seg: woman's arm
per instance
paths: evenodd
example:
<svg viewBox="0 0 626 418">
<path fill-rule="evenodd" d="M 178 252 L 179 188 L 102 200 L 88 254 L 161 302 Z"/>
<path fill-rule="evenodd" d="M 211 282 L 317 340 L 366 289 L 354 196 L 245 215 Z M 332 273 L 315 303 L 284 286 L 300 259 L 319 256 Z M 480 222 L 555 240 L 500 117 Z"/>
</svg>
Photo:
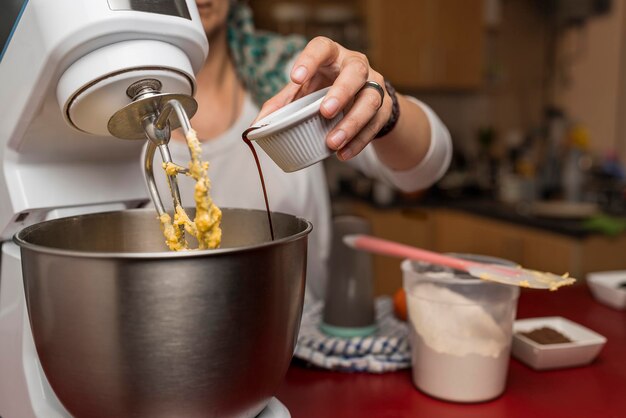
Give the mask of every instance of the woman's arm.
<svg viewBox="0 0 626 418">
<path fill-rule="evenodd" d="M 429 187 L 443 176 L 449 167 L 452 155 L 452 143 L 448 130 L 435 113 L 425 104 L 410 96 L 404 96 L 409 103 L 418 107 L 427 120 L 429 128 L 429 135 L 426 139 L 429 145 L 419 163 L 406 169 L 391 168 L 386 164 L 381 162 L 379 155 L 374 146 L 384 141 L 386 137 L 373 141 L 361 152 L 347 162 L 368 176 L 388 183 L 405 192 L 411 192 L 424 189 Z"/>
<path fill-rule="evenodd" d="M 424 109 L 418 103 L 398 94 L 399 118 L 394 128 L 386 136 L 373 140 L 378 133 L 389 120 L 392 113 L 392 99 L 386 90 L 381 103 L 381 95 L 373 88 L 362 88 L 367 81 L 374 81 L 384 87 L 384 77 L 371 68 L 365 55 L 345 48 L 328 38 L 318 37 L 310 42 L 295 61 L 290 75 L 291 81 L 282 91 L 265 103 L 258 118 L 263 117 L 299 97 L 327 86 L 332 86 L 322 103 L 321 112 L 324 117 L 332 119 L 339 111 L 344 111 L 344 117 L 329 134 L 326 140 L 329 147 L 338 151 L 339 158 L 345 161 L 357 156 L 371 141 L 379 160 L 389 171 L 402 172 L 409 171 L 421 165 L 435 145 L 451 147 L 449 138 L 443 140 L 436 134 L 442 129 L 434 129 Z M 448 164 L 449 158 L 439 159 L 438 164 Z M 433 140 L 444 141 L 438 144 L 431 144 Z"/>
<path fill-rule="evenodd" d="M 431 140 L 431 128 L 427 116 L 420 106 L 401 95 L 397 94 L 400 111 L 400 116 L 393 130 L 381 138 L 374 140 L 372 144 L 381 162 L 391 169 L 397 171 L 404 171 L 416 166 L 423 160 L 430 146 Z M 352 150 L 348 147 L 344 147 L 339 154 L 342 159 L 350 158 Z"/>
</svg>

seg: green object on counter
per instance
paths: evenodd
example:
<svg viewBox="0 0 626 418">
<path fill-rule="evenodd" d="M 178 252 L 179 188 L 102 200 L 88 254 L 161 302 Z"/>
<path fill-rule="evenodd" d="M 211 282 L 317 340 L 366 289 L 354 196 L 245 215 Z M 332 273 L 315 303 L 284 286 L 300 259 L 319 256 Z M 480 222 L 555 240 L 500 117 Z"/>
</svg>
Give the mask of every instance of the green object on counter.
<svg viewBox="0 0 626 418">
<path fill-rule="evenodd" d="M 343 327 L 330 325 L 322 322 L 319 326 L 320 330 L 324 333 L 331 336 L 336 337 L 344 338 L 363 337 L 368 336 L 374 333 L 377 329 L 376 325 L 372 325 L 363 327 Z"/>
<path fill-rule="evenodd" d="M 626 219 L 614 217 L 606 215 L 596 215 L 584 221 L 583 225 L 587 230 L 600 233 L 611 236 L 617 236 L 626 231 Z"/>
</svg>

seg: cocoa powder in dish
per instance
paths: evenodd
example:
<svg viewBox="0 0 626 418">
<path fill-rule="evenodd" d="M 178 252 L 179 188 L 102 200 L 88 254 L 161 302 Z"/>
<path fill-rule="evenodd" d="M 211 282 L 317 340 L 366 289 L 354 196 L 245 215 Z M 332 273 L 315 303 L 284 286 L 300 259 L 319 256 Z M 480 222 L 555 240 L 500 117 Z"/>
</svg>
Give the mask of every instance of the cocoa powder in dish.
<svg viewBox="0 0 626 418">
<path fill-rule="evenodd" d="M 522 335 L 540 344 L 556 344 L 572 342 L 572 340 L 558 331 L 552 328 L 548 327 L 544 327 L 536 329 L 526 332 L 518 332 L 518 334 Z"/>
</svg>

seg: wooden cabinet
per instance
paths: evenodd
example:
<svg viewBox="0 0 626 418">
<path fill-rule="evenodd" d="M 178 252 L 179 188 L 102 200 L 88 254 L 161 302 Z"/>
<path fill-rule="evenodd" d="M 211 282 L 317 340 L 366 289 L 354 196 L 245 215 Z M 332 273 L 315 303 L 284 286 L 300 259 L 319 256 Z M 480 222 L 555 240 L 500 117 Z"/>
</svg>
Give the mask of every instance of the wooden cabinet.
<svg viewBox="0 0 626 418">
<path fill-rule="evenodd" d="M 364 11 L 369 43 L 368 54 L 374 68 L 380 72 L 399 88 L 406 89 L 474 89 L 481 86 L 483 75 L 483 64 L 485 29 L 483 23 L 483 0 L 366 0 Z"/>
<path fill-rule="evenodd" d="M 592 235 L 582 238 L 563 235 L 535 228 L 532 228 L 452 210 L 438 209 L 431 217 L 435 224 L 432 228 L 436 232 L 432 248 L 441 252 L 468 252 L 486 254 L 511 260 L 529 268 L 562 274 L 566 272 L 578 279 L 584 279 L 589 272 L 622 269 L 626 269 L 626 235 L 611 237 L 600 235 Z"/>
<path fill-rule="evenodd" d="M 433 247 L 436 251 L 484 254 L 511 260 L 529 268 L 560 273 L 581 274 L 581 260 L 580 247 L 582 241 L 562 235 L 539 230 L 456 211 L 439 209 L 434 217 L 435 227 L 437 232 Z"/>
<path fill-rule="evenodd" d="M 340 2 L 329 0 L 300 0 L 289 2 L 281 0 L 256 0 L 250 3 L 254 10 L 256 23 L 261 28 L 284 33 L 296 32 L 309 37 L 320 35 L 328 36 L 348 47 L 365 51 L 373 67 L 387 78 L 398 88 L 405 91 L 424 90 L 467 90 L 481 87 L 483 75 L 485 32 L 483 21 L 483 0 L 344 0 Z M 345 15 L 346 23 L 342 24 L 340 15 Z"/>
<path fill-rule="evenodd" d="M 458 210 L 439 208 L 415 209 L 378 209 L 360 202 L 350 204 L 347 212 L 366 218 L 371 222 L 373 234 L 380 237 L 440 252 L 449 252 L 483 254 L 502 258 L 514 261 L 528 268 L 562 274 L 566 272 L 578 279 L 584 279 L 586 274 L 593 271 L 626 270 L 626 234 L 616 237 L 593 235 L 583 238 L 578 238 L 471 214 Z M 375 284 L 375 294 L 392 294 L 402 286 L 402 274 L 400 268 L 400 260 L 384 256 L 374 256 Z"/>
<path fill-rule="evenodd" d="M 424 248 L 429 248 L 433 239 L 433 224 L 430 212 L 422 209 L 407 209 L 403 210 L 397 209 L 390 210 L 386 209 L 377 209 L 362 203 L 356 203 L 349 208 L 353 214 L 368 219 L 371 224 L 373 235 L 382 238 Z M 401 259 L 384 256 L 374 255 L 373 257 L 375 284 L 374 289 L 376 294 L 392 294 L 402 286 L 402 276 L 400 268 Z"/>
</svg>

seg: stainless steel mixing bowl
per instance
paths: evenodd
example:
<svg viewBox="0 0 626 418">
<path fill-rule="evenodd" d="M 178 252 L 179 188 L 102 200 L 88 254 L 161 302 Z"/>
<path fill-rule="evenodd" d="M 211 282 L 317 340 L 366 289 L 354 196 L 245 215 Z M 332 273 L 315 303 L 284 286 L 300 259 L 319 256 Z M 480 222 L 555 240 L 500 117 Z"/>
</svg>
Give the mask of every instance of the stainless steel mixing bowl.
<svg viewBox="0 0 626 418">
<path fill-rule="evenodd" d="M 293 353 L 301 315 L 305 283 L 307 236 L 312 227 L 308 221 L 285 214 L 273 213 L 276 241 L 270 242 L 265 210 L 223 209 L 223 244 L 221 249 L 175 253 L 167 251 L 153 210 L 135 210 L 87 215 L 44 222 L 24 229 L 14 239 L 21 248 L 23 272 L 28 310 L 38 355 L 51 386 L 68 411 L 76 417 L 253 417 L 263 409 L 283 379 Z"/>
</svg>

